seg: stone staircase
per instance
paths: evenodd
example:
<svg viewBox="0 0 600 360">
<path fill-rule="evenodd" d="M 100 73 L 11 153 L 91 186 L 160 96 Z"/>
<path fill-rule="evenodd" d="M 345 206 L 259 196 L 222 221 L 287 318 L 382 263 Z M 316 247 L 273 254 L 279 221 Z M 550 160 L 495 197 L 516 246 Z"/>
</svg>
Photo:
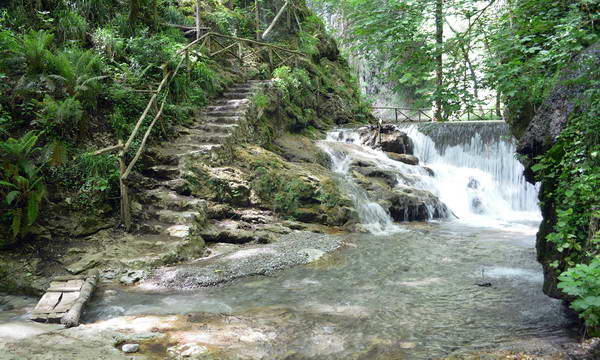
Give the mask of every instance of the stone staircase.
<svg viewBox="0 0 600 360">
<path fill-rule="evenodd" d="M 163 143 L 159 148 L 148 149 L 157 164 L 142 171 L 142 177 L 135 180 L 137 191 L 136 198 L 141 205 L 134 209 L 135 222 L 139 231 L 145 233 L 159 234 L 170 237 L 183 238 L 187 236 L 199 213 L 197 209 L 204 201 L 192 196 L 184 178 L 187 162 L 199 156 L 208 155 L 221 148 L 227 139 L 231 137 L 250 108 L 252 98 L 268 81 L 251 80 L 233 87 L 196 115 L 193 122 L 178 129 L 179 137 L 170 143 Z"/>
</svg>

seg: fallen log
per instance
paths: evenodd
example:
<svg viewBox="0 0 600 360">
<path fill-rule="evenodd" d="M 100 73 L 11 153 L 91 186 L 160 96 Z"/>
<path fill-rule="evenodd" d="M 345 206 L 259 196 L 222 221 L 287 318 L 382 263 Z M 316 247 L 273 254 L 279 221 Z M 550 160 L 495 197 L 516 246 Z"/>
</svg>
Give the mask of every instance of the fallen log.
<svg viewBox="0 0 600 360">
<path fill-rule="evenodd" d="M 90 299 L 99 279 L 99 274 L 98 270 L 93 270 L 88 276 L 85 282 L 81 288 L 79 297 L 75 301 L 67 313 L 61 318 L 60 322 L 67 328 L 77 326 L 79 325 L 80 317 L 84 306 L 89 299 Z"/>
</svg>

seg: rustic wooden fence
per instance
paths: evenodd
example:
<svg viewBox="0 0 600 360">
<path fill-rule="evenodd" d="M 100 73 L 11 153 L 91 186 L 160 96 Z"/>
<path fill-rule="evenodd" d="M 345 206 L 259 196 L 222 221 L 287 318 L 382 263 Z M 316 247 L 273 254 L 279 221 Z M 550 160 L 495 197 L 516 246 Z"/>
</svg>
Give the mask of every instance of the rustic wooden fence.
<svg viewBox="0 0 600 360">
<path fill-rule="evenodd" d="M 392 107 L 373 107 L 372 109 L 377 113 L 375 114 L 384 121 L 403 122 L 429 122 L 434 121 L 433 115 L 431 110 L 427 109 Z M 471 109 L 459 114 L 455 117 L 450 119 L 450 121 L 486 121 L 503 120 L 502 116 L 498 114 L 498 109 Z"/>
<path fill-rule="evenodd" d="M 128 232 L 131 228 L 132 221 L 127 180 L 144 150 L 149 137 L 154 126 L 161 116 L 166 102 L 169 86 L 184 64 L 189 65 L 190 55 L 213 58 L 218 55 L 230 55 L 244 65 L 245 54 L 255 54 L 259 56 L 266 56 L 272 68 L 287 64 L 295 66 L 299 58 L 304 56 L 303 53 L 278 46 L 253 40 L 220 34 L 212 32 L 207 32 L 177 52 L 180 59 L 176 67 L 172 70 L 167 70 L 167 64 L 162 65 L 164 75 L 156 89 L 151 91 L 152 95 L 134 127 L 126 142 L 119 140 L 117 144 L 91 153 L 97 155 L 114 151 L 118 152 L 118 159 L 120 174 L 120 210 L 121 222 Z M 153 108 L 155 114 L 144 134 L 140 145 L 131 161 L 127 162 L 127 153 L 138 134 L 142 125 Z"/>
</svg>

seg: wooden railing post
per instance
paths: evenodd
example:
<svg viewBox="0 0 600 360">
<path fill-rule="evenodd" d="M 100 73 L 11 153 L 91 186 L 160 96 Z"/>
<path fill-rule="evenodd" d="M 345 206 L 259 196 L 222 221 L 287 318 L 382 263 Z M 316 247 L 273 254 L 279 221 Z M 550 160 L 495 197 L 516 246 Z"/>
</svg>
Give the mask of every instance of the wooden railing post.
<svg viewBox="0 0 600 360">
<path fill-rule="evenodd" d="M 120 199 L 120 212 L 121 222 L 125 228 L 126 231 L 129 231 L 131 227 L 131 216 L 128 190 L 128 186 L 125 182 L 124 175 L 126 171 L 126 163 L 125 158 L 126 154 L 122 149 L 118 155 L 119 167 L 120 173 L 119 182 L 121 198 Z M 119 140 L 119 145 L 123 146 L 122 140 Z"/>
<path fill-rule="evenodd" d="M 394 108 L 395 118 L 395 122 L 398 123 L 398 109 L 396 108 Z"/>
</svg>

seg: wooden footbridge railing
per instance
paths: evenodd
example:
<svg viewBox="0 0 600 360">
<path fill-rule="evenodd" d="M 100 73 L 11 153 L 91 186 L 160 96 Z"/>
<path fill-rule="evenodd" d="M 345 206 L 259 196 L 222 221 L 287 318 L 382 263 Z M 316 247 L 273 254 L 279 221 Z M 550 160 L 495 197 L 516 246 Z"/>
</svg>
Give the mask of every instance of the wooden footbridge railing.
<svg viewBox="0 0 600 360">
<path fill-rule="evenodd" d="M 392 107 L 374 107 L 372 108 L 376 113 L 376 115 L 384 121 L 403 122 L 429 122 L 434 121 L 433 115 L 431 110 L 427 109 Z M 459 121 L 487 121 L 504 120 L 500 114 L 503 112 L 496 109 L 470 109 L 458 114 L 449 120 L 454 122 Z"/>
<path fill-rule="evenodd" d="M 127 180 L 145 148 L 148 139 L 155 124 L 162 114 L 167 98 L 168 89 L 173 79 L 181 69 L 184 63 L 189 70 L 190 54 L 211 58 L 220 55 L 230 54 L 243 65 L 245 61 L 245 56 L 255 54 L 259 56 L 266 55 L 272 69 L 285 64 L 296 65 L 299 58 L 304 56 L 303 53 L 275 45 L 238 37 L 209 32 L 198 38 L 177 52 L 181 59 L 173 70 L 167 70 L 167 63 L 161 66 L 164 72 L 164 76 L 155 90 L 151 91 L 152 95 L 125 144 L 120 139 L 117 144 L 91 153 L 97 155 L 114 151 L 118 152 L 118 158 L 120 173 L 120 208 L 121 222 L 128 232 L 131 227 L 131 216 L 129 194 Z M 151 110 L 154 110 L 154 116 L 142 138 L 141 143 L 131 161 L 127 162 L 127 154 L 138 134 L 141 127 Z"/>
</svg>

